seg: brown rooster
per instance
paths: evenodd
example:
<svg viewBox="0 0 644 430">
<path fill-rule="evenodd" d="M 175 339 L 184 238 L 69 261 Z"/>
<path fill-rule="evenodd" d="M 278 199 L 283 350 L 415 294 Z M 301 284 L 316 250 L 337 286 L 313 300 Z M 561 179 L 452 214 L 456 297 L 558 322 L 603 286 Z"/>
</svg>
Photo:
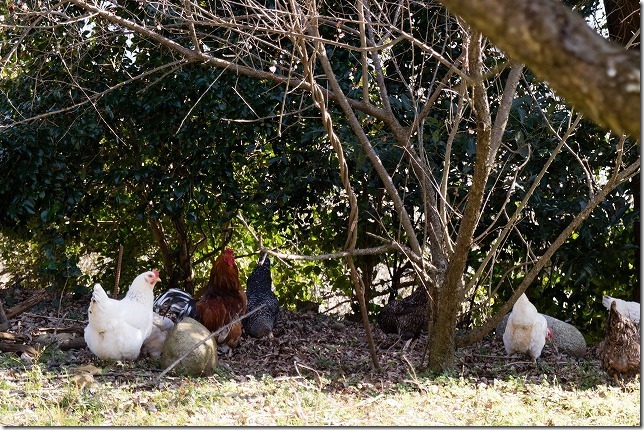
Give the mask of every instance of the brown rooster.
<svg viewBox="0 0 644 430">
<path fill-rule="evenodd" d="M 201 323 L 212 332 L 217 330 L 246 313 L 247 307 L 247 298 L 240 282 L 238 270 L 232 249 L 226 248 L 223 252 L 215 261 L 211 270 L 209 280 L 206 286 L 200 293 L 201 298 L 196 303 L 198 317 Z M 242 324 L 239 320 L 228 329 L 221 332 L 216 338 L 218 345 L 226 345 L 233 348 L 239 344 L 242 332 Z"/>
<path fill-rule="evenodd" d="M 610 307 L 609 314 L 605 328 L 605 336 L 598 346 L 598 354 L 601 361 L 602 368 L 617 381 L 619 375 L 626 376 L 633 376 L 639 374 L 640 370 L 640 334 L 637 326 L 627 316 L 620 314 L 617 310 L 617 303 L 613 301 Z"/>
</svg>

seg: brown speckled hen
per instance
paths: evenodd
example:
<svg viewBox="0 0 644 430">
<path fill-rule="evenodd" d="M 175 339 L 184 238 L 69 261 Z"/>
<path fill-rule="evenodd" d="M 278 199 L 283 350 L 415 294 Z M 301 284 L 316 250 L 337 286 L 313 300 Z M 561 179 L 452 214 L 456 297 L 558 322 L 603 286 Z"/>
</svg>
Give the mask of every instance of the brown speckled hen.
<svg viewBox="0 0 644 430">
<path fill-rule="evenodd" d="M 399 335 L 404 339 L 414 339 L 418 338 L 421 332 L 427 330 L 428 320 L 427 311 L 428 295 L 424 288 L 417 288 L 412 294 L 405 298 L 391 301 L 381 310 L 377 317 L 377 322 L 384 333 L 394 333 Z"/>
<path fill-rule="evenodd" d="M 602 368 L 617 381 L 619 376 L 626 377 L 630 377 L 640 373 L 640 338 L 639 327 L 632 322 L 627 316 L 620 314 L 617 310 L 617 306 L 614 301 L 610 307 L 608 318 L 606 322 L 604 338 L 598 346 L 598 354 L 601 361 Z"/>
</svg>

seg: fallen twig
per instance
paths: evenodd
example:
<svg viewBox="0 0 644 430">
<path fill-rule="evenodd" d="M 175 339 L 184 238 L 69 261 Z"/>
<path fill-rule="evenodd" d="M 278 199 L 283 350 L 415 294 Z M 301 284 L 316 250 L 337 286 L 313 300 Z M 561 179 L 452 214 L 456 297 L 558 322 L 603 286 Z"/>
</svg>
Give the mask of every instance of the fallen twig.
<svg viewBox="0 0 644 430">
<path fill-rule="evenodd" d="M 58 333 L 80 333 L 80 334 L 84 333 L 84 326 L 71 326 L 69 327 L 40 327 L 34 330 L 34 332 L 43 333 L 51 332 Z"/>
<path fill-rule="evenodd" d="M 507 355 L 487 355 L 472 353 L 471 355 L 475 357 L 487 358 L 500 359 L 506 359 L 508 358 Z"/>
<path fill-rule="evenodd" d="M 29 312 L 24 312 L 24 315 L 29 316 L 41 318 L 50 320 L 61 321 L 67 321 L 76 322 L 84 324 L 88 323 L 87 322 L 87 320 L 81 321 L 83 320 L 79 320 L 61 317 L 54 317 L 37 314 Z M 63 329 L 59 329 L 59 331 L 61 330 Z"/>
<path fill-rule="evenodd" d="M 64 351 L 72 349 L 81 349 L 86 347 L 87 345 L 85 340 L 84 337 L 76 337 L 76 338 L 65 340 L 60 342 L 58 346 L 61 351 Z"/>
<path fill-rule="evenodd" d="M 0 340 L 5 340 L 9 341 L 18 342 L 28 341 L 29 337 L 23 334 L 17 334 L 6 332 L 0 332 Z"/>
</svg>

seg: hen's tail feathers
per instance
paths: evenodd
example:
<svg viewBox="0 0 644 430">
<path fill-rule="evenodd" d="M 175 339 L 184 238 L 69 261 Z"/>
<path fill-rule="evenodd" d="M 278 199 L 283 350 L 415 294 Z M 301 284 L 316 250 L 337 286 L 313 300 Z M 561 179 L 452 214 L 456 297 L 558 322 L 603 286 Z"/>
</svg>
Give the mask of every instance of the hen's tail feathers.
<svg viewBox="0 0 644 430">
<path fill-rule="evenodd" d="M 89 324 L 91 326 L 97 331 L 101 331 L 110 325 L 112 318 L 110 314 L 109 304 L 112 299 L 109 298 L 107 294 L 99 284 L 95 284 L 92 296 L 88 310 Z"/>
<path fill-rule="evenodd" d="M 175 288 L 171 288 L 164 293 L 155 300 L 153 306 L 153 310 L 160 315 L 169 317 L 177 322 L 186 317 L 196 319 L 197 315 L 196 302 L 190 294 L 184 291 Z"/>
<path fill-rule="evenodd" d="M 103 289 L 99 283 L 95 284 L 90 305 L 90 313 L 93 309 L 97 308 L 103 310 L 106 302 L 109 298 L 106 293 Z"/>
</svg>

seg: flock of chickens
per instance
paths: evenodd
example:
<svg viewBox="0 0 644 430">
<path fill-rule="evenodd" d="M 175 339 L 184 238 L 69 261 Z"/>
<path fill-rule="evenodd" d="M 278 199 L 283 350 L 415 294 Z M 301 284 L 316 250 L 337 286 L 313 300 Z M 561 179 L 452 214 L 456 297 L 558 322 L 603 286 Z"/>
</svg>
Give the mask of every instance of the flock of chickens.
<svg viewBox="0 0 644 430">
<path fill-rule="evenodd" d="M 233 250 L 228 248 L 214 261 L 207 284 L 194 299 L 188 292 L 177 289 L 170 289 L 155 299 L 153 289 L 160 280 L 158 270 L 146 272 L 136 277 L 124 298 L 120 300 L 109 298 L 100 285 L 95 285 L 88 311 L 88 324 L 85 328 L 84 337 L 89 349 L 99 358 L 117 360 L 136 360 L 141 354 L 159 358 L 168 332 L 178 322 L 187 317 L 195 319 L 212 332 L 218 331 L 215 340 L 224 350 L 237 347 L 244 331 L 249 336 L 260 338 L 265 336 L 272 337 L 272 331 L 278 319 L 279 309 L 276 297 L 272 290 L 272 281 L 270 269 L 270 260 L 265 253 L 248 279 L 246 290 L 241 285 Z M 247 318 L 239 320 L 248 313 Z"/>
<path fill-rule="evenodd" d="M 89 320 L 84 335 L 88 348 L 101 359 L 134 360 L 143 355 L 159 358 L 168 332 L 177 323 L 187 317 L 195 319 L 212 332 L 218 332 L 215 338 L 218 346 L 225 351 L 238 346 L 243 333 L 256 338 L 271 337 L 279 314 L 278 300 L 272 290 L 270 258 L 264 253 L 247 280 L 246 290 L 241 285 L 233 250 L 226 248 L 213 264 L 207 285 L 194 298 L 185 291 L 173 288 L 154 299 L 153 288 L 160 281 L 157 269 L 137 276 L 122 300 L 110 299 L 99 284 L 95 285 L 88 311 Z M 603 305 L 609 310 L 604 339 L 598 347 L 602 367 L 612 376 L 639 374 L 640 362 L 639 303 L 625 301 L 604 296 Z M 546 320 L 523 293 L 514 305 L 503 334 L 503 343 L 508 356 L 518 353 L 529 355 L 534 363 L 539 358 L 547 340 L 552 340 L 553 333 Z M 384 332 L 397 334 L 404 339 L 415 340 L 428 326 L 427 304 L 428 294 L 419 288 L 408 297 L 390 302 L 382 309 L 377 318 L 377 323 Z"/>
<path fill-rule="evenodd" d="M 506 326 L 503 336 L 504 347 L 508 356 L 518 353 L 528 354 L 536 363 L 547 340 L 551 340 L 553 335 L 552 331 L 543 315 L 539 314 L 536 308 L 523 293 L 514 305 Z M 427 304 L 428 298 L 426 291 L 418 287 L 412 294 L 405 298 L 398 300 L 393 300 L 384 307 L 377 317 L 377 321 L 383 332 L 399 334 L 403 339 L 416 339 L 428 326 Z"/>
<path fill-rule="evenodd" d="M 597 349 L 602 368 L 617 379 L 618 375 L 631 376 L 640 374 L 640 303 L 627 301 L 604 295 L 602 303 L 610 312 L 606 324 L 604 338 Z M 516 301 L 508 318 L 503 337 L 504 348 L 508 356 L 519 353 L 529 355 L 534 363 L 540 356 L 546 341 L 553 340 L 553 331 L 548 325 L 546 319 L 523 293 Z M 417 338 L 428 327 L 428 317 L 427 312 L 428 294 L 424 289 L 419 288 L 407 297 L 389 302 L 378 315 L 377 322 L 384 332 L 397 334 L 412 341 Z"/>
</svg>

